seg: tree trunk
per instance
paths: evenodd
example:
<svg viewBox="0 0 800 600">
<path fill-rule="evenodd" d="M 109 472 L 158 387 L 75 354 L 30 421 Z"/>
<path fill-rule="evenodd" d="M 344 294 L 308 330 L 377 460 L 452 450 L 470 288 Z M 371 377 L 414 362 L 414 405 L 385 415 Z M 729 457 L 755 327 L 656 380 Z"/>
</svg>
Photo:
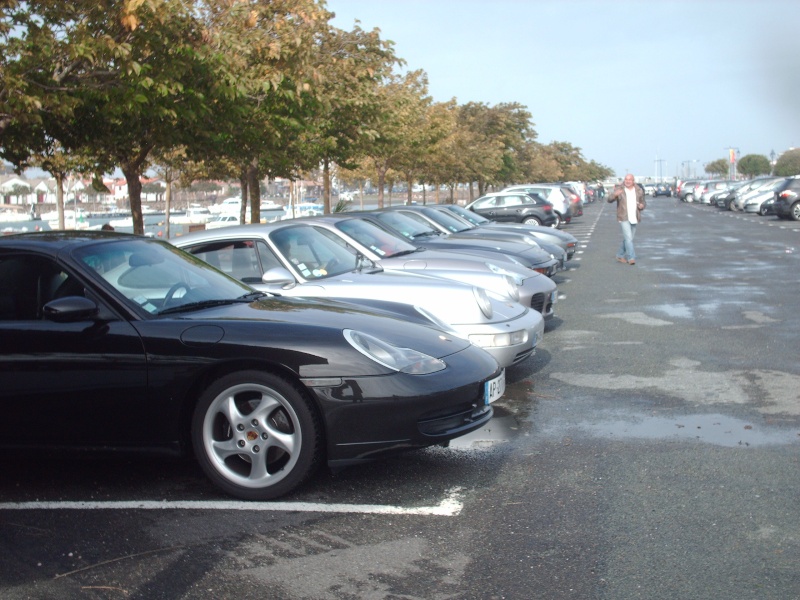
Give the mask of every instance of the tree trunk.
<svg viewBox="0 0 800 600">
<path fill-rule="evenodd" d="M 385 178 L 387 169 L 384 167 L 377 167 L 378 181 L 378 208 L 383 210 L 384 206 L 384 192 Z"/>
<path fill-rule="evenodd" d="M 64 183 L 65 173 L 58 172 L 53 174 L 56 182 L 56 205 L 58 217 L 58 227 L 63 230 L 65 227 L 64 202 Z"/>
<path fill-rule="evenodd" d="M 170 214 L 171 210 L 172 188 L 172 184 L 171 180 L 166 182 L 165 197 L 165 235 L 167 240 L 171 237 L 170 230 Z"/>
<path fill-rule="evenodd" d="M 412 180 L 410 176 L 408 176 L 406 181 L 407 185 L 407 205 L 411 205 L 413 203 L 412 190 Z"/>
<path fill-rule="evenodd" d="M 246 221 L 246 211 L 248 199 L 248 179 L 246 169 L 243 169 L 240 174 L 239 181 L 240 179 L 241 197 L 239 221 L 243 225 Z"/>
<path fill-rule="evenodd" d="M 331 214 L 332 211 L 331 206 L 331 192 L 330 169 L 329 159 L 325 158 L 323 161 L 323 214 Z"/>
<path fill-rule="evenodd" d="M 248 167 L 247 173 L 251 213 L 251 223 L 260 223 L 260 186 L 257 160 L 254 159 Z"/>
<path fill-rule="evenodd" d="M 134 163 L 127 162 L 120 165 L 126 180 L 130 204 L 131 213 L 133 224 L 133 233 L 137 235 L 144 235 L 144 230 L 143 216 L 141 204 L 141 198 L 142 184 L 140 178 L 140 171 L 139 166 Z"/>
</svg>

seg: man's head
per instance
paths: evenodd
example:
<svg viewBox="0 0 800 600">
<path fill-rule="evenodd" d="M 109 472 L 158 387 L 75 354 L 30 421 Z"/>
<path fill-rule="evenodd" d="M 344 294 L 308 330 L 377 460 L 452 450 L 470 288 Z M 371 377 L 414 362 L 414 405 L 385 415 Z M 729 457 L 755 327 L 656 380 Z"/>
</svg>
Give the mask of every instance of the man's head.
<svg viewBox="0 0 800 600">
<path fill-rule="evenodd" d="M 633 187 L 635 183 L 634 175 L 630 174 L 628 174 L 624 177 L 624 181 L 623 183 L 626 188 L 633 188 Z"/>
</svg>

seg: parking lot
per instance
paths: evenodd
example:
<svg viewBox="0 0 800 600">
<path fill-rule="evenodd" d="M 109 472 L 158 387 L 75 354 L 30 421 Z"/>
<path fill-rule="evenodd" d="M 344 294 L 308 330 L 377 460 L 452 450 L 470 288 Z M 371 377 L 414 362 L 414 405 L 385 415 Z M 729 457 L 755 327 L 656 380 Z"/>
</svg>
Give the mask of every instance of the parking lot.
<svg viewBox="0 0 800 600">
<path fill-rule="evenodd" d="M 100 458 L 79 462 L 51 455 L 0 456 L 0 594 L 5 598 L 269 598 L 273 599 L 634 598 L 800 599 L 800 368 L 798 364 L 800 223 L 652 197 L 636 236 L 637 264 L 629 267 L 613 260 L 620 236 L 612 205 L 595 203 L 565 228 L 583 243 L 569 270 L 556 275 L 560 298 L 537 354 L 507 371 L 507 388 L 488 427 L 450 444 L 332 473 L 325 470 L 297 492 L 273 503 L 236 502 L 218 492 L 192 463 L 149 458 Z M 42 415 L 42 435 L 57 425 Z"/>
</svg>

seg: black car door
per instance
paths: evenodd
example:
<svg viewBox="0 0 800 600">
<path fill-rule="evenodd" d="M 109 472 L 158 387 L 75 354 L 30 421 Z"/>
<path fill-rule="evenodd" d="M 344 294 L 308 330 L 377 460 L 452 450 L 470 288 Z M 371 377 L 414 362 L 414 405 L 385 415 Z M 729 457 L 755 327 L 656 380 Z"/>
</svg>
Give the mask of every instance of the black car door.
<svg viewBox="0 0 800 600">
<path fill-rule="evenodd" d="M 15 252 L 0 254 L 0 413 L 0 444 L 7 446 L 125 446 L 138 443 L 149 436 L 152 413 L 145 409 L 149 401 L 146 357 L 139 336 L 131 323 L 117 316 L 85 286 L 85 281 L 65 270 L 49 258 L 32 253 Z M 59 323 L 45 317 L 43 307 L 47 302 L 76 296 L 90 297 L 100 308 L 100 314 Z"/>
</svg>

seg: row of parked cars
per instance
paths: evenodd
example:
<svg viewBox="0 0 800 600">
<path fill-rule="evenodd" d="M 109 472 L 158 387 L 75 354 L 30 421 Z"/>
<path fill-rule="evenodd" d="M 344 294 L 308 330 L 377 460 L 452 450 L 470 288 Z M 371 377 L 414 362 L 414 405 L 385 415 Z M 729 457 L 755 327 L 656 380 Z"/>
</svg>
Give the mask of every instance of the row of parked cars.
<svg viewBox="0 0 800 600">
<path fill-rule="evenodd" d="M 24 450 L 130 451 L 193 454 L 211 481 L 230 495 L 251 500 L 273 499 L 295 489 L 321 464 L 340 467 L 404 450 L 442 444 L 485 425 L 493 415 L 492 404 L 505 393 L 505 369 L 530 357 L 543 337 L 545 320 L 553 317 L 558 288 L 552 278 L 574 256 L 578 240 L 557 228 L 510 221 L 503 223 L 484 219 L 478 212 L 453 205 L 396 206 L 382 211 L 346 213 L 200 231 L 166 241 L 114 232 L 94 231 L 50 231 L 4 236 L 0 241 L 0 338 L 3 350 L 0 386 L 5 413 L 0 425 L 2 446 Z M 42 415 L 47 415 L 47 436 L 31 435 L 42 429 Z"/>
<path fill-rule="evenodd" d="M 712 205 L 722 209 L 752 213 L 764 216 L 774 215 L 784 219 L 800 220 L 800 176 L 793 177 L 764 177 L 739 181 L 717 180 L 686 181 L 679 184 L 677 197 L 686 202 L 696 202 Z"/>
</svg>

